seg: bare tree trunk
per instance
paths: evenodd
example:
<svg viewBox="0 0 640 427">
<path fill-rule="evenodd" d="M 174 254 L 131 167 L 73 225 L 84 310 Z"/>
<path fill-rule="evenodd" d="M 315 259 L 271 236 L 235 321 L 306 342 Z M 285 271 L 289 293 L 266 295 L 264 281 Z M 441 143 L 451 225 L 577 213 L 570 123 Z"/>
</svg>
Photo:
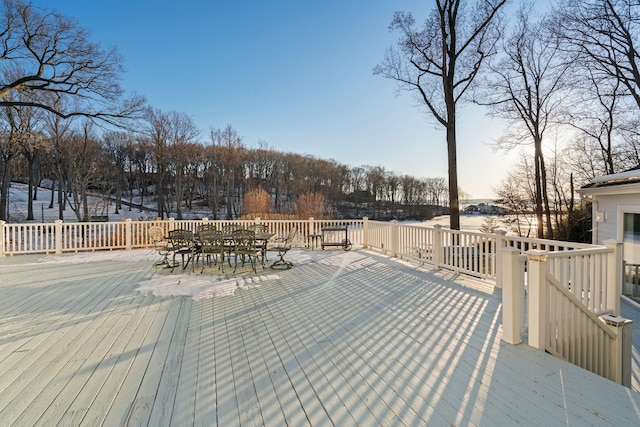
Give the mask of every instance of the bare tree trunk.
<svg viewBox="0 0 640 427">
<path fill-rule="evenodd" d="M 175 186 L 176 204 L 176 210 L 177 214 L 176 215 L 178 220 L 183 220 L 182 203 L 184 194 L 183 183 L 183 170 L 181 165 L 177 165 L 176 168 Z"/>
<path fill-rule="evenodd" d="M 542 193 L 546 220 L 547 238 L 553 238 L 553 225 L 551 221 L 551 217 L 549 200 L 548 196 L 547 179 L 546 168 L 544 158 L 541 154 L 540 157 L 541 175 Z"/>
<path fill-rule="evenodd" d="M 543 204 L 542 187 L 541 183 L 542 181 L 541 174 L 542 176 L 541 167 L 541 150 L 540 145 L 536 140 L 535 145 L 534 165 L 535 173 L 535 210 L 537 225 L 537 238 L 544 238 L 543 215 Z"/>
<path fill-rule="evenodd" d="M 456 138 L 455 105 L 453 102 L 453 93 L 451 93 L 451 100 L 452 104 L 448 106 L 448 117 L 447 130 L 448 164 L 449 193 L 450 215 L 450 228 L 453 230 L 460 230 L 460 213 L 458 195 L 457 159 Z"/>
<path fill-rule="evenodd" d="M 27 216 L 26 220 L 34 220 L 33 205 L 33 159 L 30 157 L 28 160 L 28 197 Z"/>
<path fill-rule="evenodd" d="M 8 203 L 7 203 L 11 178 L 11 174 L 10 161 L 5 158 L 3 171 L 2 172 L 2 178 L 1 180 L 2 184 L 0 187 L 0 220 L 8 220 Z"/>
<path fill-rule="evenodd" d="M 58 194 L 59 216 L 59 220 L 64 220 L 64 212 L 66 201 L 66 196 L 65 198 L 63 187 L 64 183 L 62 179 L 58 179 Z"/>
<path fill-rule="evenodd" d="M 82 202 L 82 206 L 83 210 L 82 215 L 82 220 L 86 222 L 87 221 L 89 221 L 89 216 L 88 197 L 87 193 L 86 188 L 82 188 L 81 191 L 80 195 Z"/>
<path fill-rule="evenodd" d="M 55 188 L 56 180 L 57 179 L 53 178 L 51 186 L 51 196 L 50 203 L 48 208 L 51 209 L 53 208 L 55 196 Z"/>
<path fill-rule="evenodd" d="M 157 209 L 157 216 L 162 219 L 164 219 L 164 169 L 163 165 L 159 164 L 157 174 L 158 174 L 156 187 Z"/>
</svg>

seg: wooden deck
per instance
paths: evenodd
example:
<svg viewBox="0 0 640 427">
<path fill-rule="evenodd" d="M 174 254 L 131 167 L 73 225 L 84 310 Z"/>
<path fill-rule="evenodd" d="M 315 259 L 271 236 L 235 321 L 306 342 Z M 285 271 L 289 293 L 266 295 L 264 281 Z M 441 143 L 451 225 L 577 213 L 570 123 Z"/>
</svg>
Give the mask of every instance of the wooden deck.
<svg viewBox="0 0 640 427">
<path fill-rule="evenodd" d="M 564 425 L 623 426 L 638 425 L 640 418 L 640 394 L 524 345 L 512 346 L 501 342 L 500 293 L 484 282 L 458 278 L 454 281 L 443 273 L 415 267 L 364 251 L 311 252 L 296 250 L 289 252 L 296 268 L 278 273 L 269 269 L 227 277 L 236 285 L 216 294 L 201 286 L 196 296 L 155 296 L 137 291 L 139 285 L 172 273 L 149 267 L 156 256 L 150 250 L 54 256 L 25 256 L 0 259 L 0 419 L 2 425 L 124 425 L 317 426 L 430 425 Z M 216 269 L 200 274 L 173 273 L 171 286 L 187 288 L 189 279 L 220 284 Z"/>
</svg>

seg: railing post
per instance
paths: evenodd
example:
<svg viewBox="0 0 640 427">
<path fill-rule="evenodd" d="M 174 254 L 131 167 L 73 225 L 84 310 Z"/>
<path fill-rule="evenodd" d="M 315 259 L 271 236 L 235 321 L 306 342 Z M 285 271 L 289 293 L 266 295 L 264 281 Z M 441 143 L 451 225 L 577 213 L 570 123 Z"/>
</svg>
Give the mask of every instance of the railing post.
<svg viewBox="0 0 640 427">
<path fill-rule="evenodd" d="M 503 279 L 502 296 L 503 340 L 511 344 L 517 344 L 521 343 L 522 309 L 521 304 L 524 285 L 521 281 L 520 269 L 519 250 L 514 248 L 504 248 L 499 251 L 498 258 L 502 258 L 501 266 L 503 270 L 499 274 Z"/>
<path fill-rule="evenodd" d="M 616 330 L 616 339 L 612 341 L 610 357 L 610 372 L 612 376 L 610 379 L 626 387 L 631 387 L 631 371 L 632 349 L 632 331 L 633 321 L 629 319 L 625 319 L 618 316 L 608 315 L 604 315 L 600 317 L 606 324 L 612 327 Z"/>
<path fill-rule="evenodd" d="M 393 220 L 391 221 L 392 227 L 391 240 L 391 256 L 394 257 L 398 257 L 399 251 L 399 225 L 397 220 Z"/>
<path fill-rule="evenodd" d="M 546 350 L 547 308 L 548 304 L 547 297 L 547 252 L 538 250 L 531 250 L 526 252 L 528 260 L 528 313 L 529 317 L 528 328 L 528 344 L 533 347 L 544 351 Z"/>
<path fill-rule="evenodd" d="M 620 316 L 620 299 L 622 291 L 623 273 L 623 244 L 614 240 L 606 240 L 602 243 L 609 248 L 614 250 L 612 253 L 607 254 L 607 268 L 606 299 L 607 309 L 612 311 L 615 316 Z"/>
<path fill-rule="evenodd" d="M 434 228 L 433 254 L 433 264 L 436 269 L 440 268 L 442 261 L 443 252 L 442 241 L 442 225 L 436 223 L 433 228 Z"/>
<path fill-rule="evenodd" d="M 168 218 L 168 230 L 171 231 L 175 229 L 175 219 L 173 218 Z"/>
<path fill-rule="evenodd" d="M 126 218 L 125 221 L 125 250 L 131 250 L 132 248 L 133 233 L 132 232 L 132 222 L 131 218 Z"/>
<path fill-rule="evenodd" d="M 62 227 L 63 221 L 59 219 L 55 221 L 55 253 L 57 254 L 61 254 L 62 252 Z"/>
<path fill-rule="evenodd" d="M 5 255 L 5 226 L 6 222 L 4 220 L 0 220 L 0 257 L 4 257 Z"/>
<path fill-rule="evenodd" d="M 506 235 L 506 231 L 502 230 L 496 230 L 495 235 L 496 235 L 495 252 L 496 256 L 495 261 L 495 273 L 496 277 L 495 282 L 495 288 L 503 288 L 503 279 L 502 275 L 503 271 L 502 263 L 503 261 L 503 257 L 499 255 L 504 246 L 504 238 Z M 510 280 L 509 276 L 505 276 L 505 280 Z"/>
<path fill-rule="evenodd" d="M 369 246 L 369 230 L 368 217 L 363 217 L 363 239 L 362 243 L 364 248 L 368 248 Z"/>
<path fill-rule="evenodd" d="M 309 246 L 310 247 L 309 237 L 308 236 L 312 234 L 316 234 L 314 228 L 315 228 L 314 221 L 314 217 L 310 217 L 309 219 L 308 228 L 308 232 L 305 240 Z"/>
</svg>

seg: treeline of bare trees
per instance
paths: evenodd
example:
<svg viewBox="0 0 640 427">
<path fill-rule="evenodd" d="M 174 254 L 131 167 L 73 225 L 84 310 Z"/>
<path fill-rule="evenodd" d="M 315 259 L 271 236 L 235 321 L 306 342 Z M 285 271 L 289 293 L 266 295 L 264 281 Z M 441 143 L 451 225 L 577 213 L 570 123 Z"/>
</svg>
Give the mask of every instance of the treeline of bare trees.
<svg viewBox="0 0 640 427">
<path fill-rule="evenodd" d="M 446 183 L 444 178 L 419 179 L 405 175 L 401 176 L 377 166 L 350 167 L 335 161 L 277 151 L 262 144 L 256 148 L 247 147 L 233 126 L 210 130 L 208 141 L 201 141 L 195 124 L 183 113 L 156 111 L 149 113 L 146 132 L 113 131 L 100 133 L 89 121 L 73 127 L 61 127 L 60 120 L 44 121 L 29 131 L 30 138 L 14 138 L 12 159 L 2 158 L 2 166 L 9 166 L 10 176 L 25 178 L 30 185 L 30 195 L 38 198 L 37 187 L 43 180 L 53 182 L 50 208 L 57 202 L 62 219 L 66 206 L 72 210 L 78 220 L 87 220 L 90 215 L 100 214 L 87 201 L 90 192 L 115 199 L 116 214 L 123 208 L 131 210 L 138 204 L 155 206 L 155 216 L 181 219 L 204 213 L 212 219 L 234 218 L 253 213 L 293 213 L 297 211 L 308 212 L 312 195 L 321 195 L 326 203 L 325 215 L 388 217 L 425 217 L 424 205 L 446 205 Z M 251 202 L 257 190 L 269 195 L 268 203 Z M 32 203 L 29 203 L 28 219 L 33 219 Z"/>
</svg>

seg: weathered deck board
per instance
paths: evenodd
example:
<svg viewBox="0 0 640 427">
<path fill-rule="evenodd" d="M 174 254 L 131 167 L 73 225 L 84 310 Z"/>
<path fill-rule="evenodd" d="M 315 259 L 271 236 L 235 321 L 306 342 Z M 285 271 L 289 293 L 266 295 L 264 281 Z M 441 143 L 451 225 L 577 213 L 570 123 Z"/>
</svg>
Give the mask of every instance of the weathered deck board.
<svg viewBox="0 0 640 427">
<path fill-rule="evenodd" d="M 167 350 L 167 356 L 164 361 L 161 358 L 162 368 L 162 376 L 158 385 L 157 391 L 153 397 L 154 400 L 149 425 L 166 425 L 170 424 L 177 395 L 176 390 L 178 386 L 180 378 L 180 372 L 183 365 L 185 353 L 185 346 L 189 322 L 191 315 L 192 299 L 184 299 L 178 317 L 173 324 L 168 323 L 169 329 L 173 329 L 170 344 Z"/>
<path fill-rule="evenodd" d="M 215 321 L 214 298 L 199 301 L 202 306 L 202 313 L 200 319 L 200 336 L 199 347 L 193 350 L 198 352 L 198 361 L 195 394 L 194 410 L 193 417 L 203 425 L 217 425 L 217 391 L 216 348 L 216 332 L 218 329 L 218 325 Z"/>
<path fill-rule="evenodd" d="M 187 325 L 188 328 L 185 335 L 184 348 L 182 352 L 182 360 L 179 366 L 175 366 L 176 372 L 179 372 L 175 395 L 180 397 L 180 399 L 175 399 L 172 405 L 172 413 L 171 422 L 177 425 L 193 425 L 195 422 L 194 416 L 195 412 L 195 398 L 198 376 L 198 369 L 200 337 L 202 330 L 202 314 L 203 304 L 196 302 L 192 302 L 192 306 L 189 311 L 190 318 Z"/>
<path fill-rule="evenodd" d="M 283 416 L 287 425 L 308 425 L 309 421 L 306 414 L 299 406 L 299 399 L 283 360 L 284 355 L 288 354 L 286 341 L 277 325 L 276 320 L 269 309 L 256 293 L 251 295 L 243 296 L 243 298 L 249 297 L 255 307 L 255 312 L 251 319 L 259 319 L 262 324 L 263 332 L 259 334 L 264 358 L 264 363 L 269 373 L 269 379 L 275 394 L 270 397 L 274 405 L 265 416 L 265 422 L 272 421 L 277 422 Z M 275 296 L 274 288 L 269 291 Z"/>
<path fill-rule="evenodd" d="M 111 346 L 106 354 L 99 360 L 87 359 L 87 373 L 78 376 L 85 377 L 84 385 L 69 389 L 76 391 L 77 395 L 73 402 L 65 408 L 62 403 L 67 395 L 60 393 L 59 398 L 60 402 L 59 407 L 63 412 L 60 417 L 57 411 L 48 410 L 40 420 L 45 424 L 53 424 L 59 420 L 61 425 L 77 425 L 84 420 L 89 424 L 97 424 L 101 418 L 95 419 L 91 417 L 93 413 L 106 413 L 107 409 L 116 393 L 116 388 L 112 385 L 113 379 L 122 378 L 122 371 L 126 369 L 126 363 L 118 363 L 123 355 L 130 354 L 134 345 L 137 346 L 136 335 L 147 328 L 153 318 L 153 311 L 150 302 L 153 297 L 148 296 L 141 298 L 136 298 L 120 316 L 126 323 L 120 334 L 110 341 Z M 69 387 L 75 387 L 71 383 Z"/>
<path fill-rule="evenodd" d="M 232 295 L 193 299 L 187 296 L 165 297 L 139 294 L 135 289 L 141 279 L 171 274 L 166 270 L 153 270 L 149 261 L 115 259 L 91 263 L 91 254 L 83 255 L 81 264 L 50 262 L 52 257 L 21 257 L 0 260 L 0 418 L 3 424 L 30 425 L 326 425 L 549 425 L 636 425 L 640 420 L 640 395 L 526 345 L 511 346 L 501 342 L 500 296 L 487 287 L 446 281 L 441 273 L 413 267 L 366 252 L 327 251 L 319 253 L 291 251 L 296 268 L 283 272 L 263 271 L 232 276 L 246 284 Z M 219 273 L 214 268 L 203 275 L 177 272 L 172 277 L 182 282 Z"/>
<path fill-rule="evenodd" d="M 138 368 L 144 371 L 141 383 L 129 410 L 126 419 L 128 424 L 133 425 L 148 425 L 155 406 L 155 401 L 158 394 L 162 395 L 169 390 L 159 388 L 165 373 L 165 363 L 171 358 L 170 350 L 173 337 L 176 330 L 176 324 L 182 323 L 179 317 L 185 303 L 185 299 L 181 299 L 177 302 L 170 305 L 158 336 L 150 346 L 153 350 L 149 352 L 150 356 L 147 363 L 139 365 Z"/>
<path fill-rule="evenodd" d="M 73 313 L 77 311 L 76 318 L 82 319 L 85 315 L 84 308 L 91 309 L 91 301 L 97 301 L 101 304 L 104 298 L 102 294 L 111 288 L 95 288 L 88 277 L 80 289 L 75 286 L 68 286 L 70 280 L 55 280 L 41 293 L 41 287 L 44 282 L 40 274 L 33 281 L 19 282 L 21 286 L 12 288 L 21 290 L 23 296 L 19 299 L 24 302 L 18 310 L 11 306 L 5 308 L 9 314 L 4 318 L 2 332 L 8 339 L 3 339 L 3 348 L 0 352 L 0 372 L 10 367 L 14 359 L 10 356 L 22 352 L 27 348 L 31 354 L 35 354 L 34 349 L 46 345 L 47 339 L 61 329 L 59 322 L 62 317 L 68 322 L 73 322 Z M 37 295 L 37 297 L 25 297 L 25 294 Z M 31 286 L 34 281 L 38 282 L 39 286 Z M 32 316 L 31 313 L 38 313 L 38 316 Z"/>
<path fill-rule="evenodd" d="M 10 423 L 29 405 L 30 405 L 42 390 L 43 386 L 55 387 L 52 383 L 55 377 L 68 361 L 74 360 L 77 351 L 84 347 L 86 341 L 93 331 L 90 319 L 94 318 L 104 310 L 108 312 L 114 297 L 122 291 L 121 283 L 115 279 L 109 286 L 105 286 L 102 291 L 95 292 L 95 297 L 89 297 L 85 306 L 77 307 L 78 311 L 67 321 L 62 321 L 60 325 L 57 320 L 52 321 L 54 325 L 50 328 L 45 340 L 37 342 L 31 341 L 27 344 L 30 348 L 24 351 L 28 356 L 22 358 L 13 365 L 4 377 L 7 381 L 6 386 L 0 394 L 0 408 L 6 408 L 3 419 Z M 93 287 L 99 285 L 100 280 L 88 280 L 88 286 Z"/>
<path fill-rule="evenodd" d="M 120 396 L 119 391 L 129 386 L 137 388 L 138 383 L 131 381 L 134 363 L 140 350 L 144 345 L 146 337 L 153 333 L 153 326 L 161 311 L 169 302 L 160 303 L 153 297 L 147 297 L 136 311 L 136 315 L 130 321 L 127 328 L 128 336 L 119 337 L 118 343 L 110 357 L 101 362 L 100 366 L 101 370 L 96 370 L 102 375 L 94 376 L 86 386 L 87 390 L 82 400 L 75 399 L 73 404 L 65 414 L 61 424 L 68 425 L 101 425 L 109 415 L 109 410 L 113 411 L 114 403 L 119 399 L 127 403 L 126 395 Z M 120 345 L 124 345 L 124 349 L 118 353 L 118 349 Z M 115 415 L 122 417 L 123 412 Z"/>
<path fill-rule="evenodd" d="M 97 360 L 103 360 L 114 344 L 114 339 L 121 335 L 130 319 L 129 317 L 120 312 L 115 312 L 103 322 L 100 328 L 95 329 L 89 333 L 87 339 L 76 341 L 77 350 L 65 366 L 60 369 L 56 375 L 35 399 L 31 402 L 27 408 L 15 422 L 20 425 L 35 425 L 37 421 L 44 424 L 56 422 L 62 418 L 69 408 L 65 403 L 73 396 L 79 394 L 83 387 L 94 372 Z M 141 300 L 145 297 L 139 296 L 136 300 Z M 48 408 L 43 413 L 42 408 Z"/>
</svg>

